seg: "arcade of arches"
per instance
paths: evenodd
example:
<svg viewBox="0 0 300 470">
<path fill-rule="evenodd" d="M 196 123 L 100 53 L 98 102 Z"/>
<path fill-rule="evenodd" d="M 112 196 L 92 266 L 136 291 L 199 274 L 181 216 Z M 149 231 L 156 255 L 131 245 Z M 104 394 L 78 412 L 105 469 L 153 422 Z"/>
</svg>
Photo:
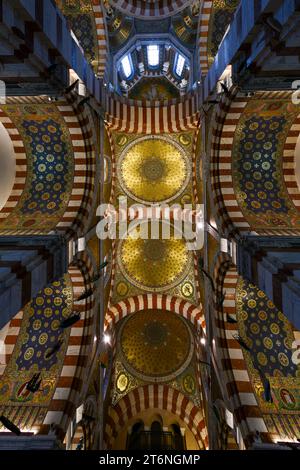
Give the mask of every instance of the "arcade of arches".
<svg viewBox="0 0 300 470">
<path fill-rule="evenodd" d="M 65 0 L 26 2 L 0 2 L 1 68 L 0 126 L 0 449 L 52 449 L 85 450 L 114 449 L 206 450 L 211 449 L 234 450 L 298 447 L 300 439 L 300 152 L 299 37 L 300 19 L 298 1 L 191 0 L 159 1 Z M 118 226 L 109 223 L 115 218 Z"/>
</svg>

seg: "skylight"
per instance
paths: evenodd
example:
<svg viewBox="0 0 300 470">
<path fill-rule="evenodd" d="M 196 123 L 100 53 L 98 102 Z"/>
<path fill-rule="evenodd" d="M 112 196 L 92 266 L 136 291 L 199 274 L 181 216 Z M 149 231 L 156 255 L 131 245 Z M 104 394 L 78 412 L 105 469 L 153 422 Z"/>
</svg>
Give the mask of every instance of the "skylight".
<svg viewBox="0 0 300 470">
<path fill-rule="evenodd" d="M 180 77 L 181 77 L 183 70 L 185 62 L 185 58 L 180 54 L 178 54 L 177 57 L 176 65 L 175 69 L 175 73 Z"/>
<path fill-rule="evenodd" d="M 151 66 L 157 66 L 159 63 L 159 46 L 157 45 L 148 45 L 147 48 L 148 64 Z"/>
<path fill-rule="evenodd" d="M 125 77 L 128 78 L 131 76 L 132 72 L 132 66 L 131 62 L 129 58 L 129 55 L 126 55 L 121 61 L 122 66 Z"/>
</svg>

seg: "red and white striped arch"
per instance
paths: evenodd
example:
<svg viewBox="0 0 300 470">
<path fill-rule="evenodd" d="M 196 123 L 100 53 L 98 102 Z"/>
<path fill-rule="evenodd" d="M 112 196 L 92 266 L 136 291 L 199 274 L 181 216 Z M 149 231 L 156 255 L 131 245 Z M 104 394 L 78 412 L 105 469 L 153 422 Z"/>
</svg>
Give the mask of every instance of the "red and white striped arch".
<svg viewBox="0 0 300 470">
<path fill-rule="evenodd" d="M 83 233 L 88 222 L 92 216 L 92 209 L 94 200 L 93 195 L 97 189 L 95 184 L 96 168 L 96 161 L 92 119 L 87 109 L 76 106 L 79 100 L 76 94 L 72 93 L 67 98 L 69 102 L 62 100 L 57 103 L 57 108 L 65 122 L 66 126 L 69 130 L 74 156 L 74 182 L 66 210 L 61 219 L 55 228 L 59 231 L 66 233 L 70 236 L 75 233 L 79 234 Z M 27 172 L 27 162 L 26 151 L 22 137 L 11 119 L 0 108 L 0 120 L 8 132 L 12 140 L 16 157 L 16 179 L 10 197 L 0 212 L 0 222 L 5 218 L 11 214 L 17 205 L 25 188 Z M 44 104 L 49 103 L 45 97 L 14 97 L 7 99 L 7 104 Z M 21 232 L 28 235 L 31 234 L 43 233 L 43 227 L 38 231 L 32 231 L 29 229 L 25 229 Z M 4 233 L 11 234 L 15 232 L 10 230 Z"/>
<path fill-rule="evenodd" d="M 198 93 L 188 95 L 184 100 L 172 100 L 163 103 L 157 102 L 148 103 L 130 100 L 125 100 L 114 95 L 106 95 L 106 117 L 107 125 L 111 131 L 139 134 L 150 134 L 173 133 L 196 129 L 199 124 L 200 114 L 199 110 L 200 104 L 200 99 Z"/>
<path fill-rule="evenodd" d="M 96 26 L 97 37 L 98 59 L 97 75 L 102 78 L 105 74 L 108 52 L 108 45 L 106 33 L 105 17 L 105 13 L 104 8 L 102 4 L 102 1 L 98 0 L 92 0 L 92 4 Z"/>
<path fill-rule="evenodd" d="M 51 423 L 55 423 L 58 427 L 60 437 L 63 439 L 65 432 L 70 421 L 74 416 L 76 408 L 80 403 L 80 395 L 87 376 L 89 372 L 89 366 L 92 360 L 91 353 L 95 331 L 94 310 L 94 300 L 92 296 L 90 298 L 76 303 L 74 306 L 74 311 L 81 312 L 81 320 L 74 325 L 71 329 L 68 345 L 61 373 L 57 383 L 56 389 L 42 424 L 37 426 L 42 434 L 49 432 Z M 23 317 L 23 311 L 21 311 L 1 330 L 0 337 L 1 344 L 0 369 L 0 377 L 2 376 L 13 352 L 16 343 L 18 339 Z M 78 297 L 89 285 L 87 280 L 89 279 L 91 267 L 87 261 L 83 259 L 77 261 L 78 266 L 73 266 L 69 267 L 69 272 L 72 282 L 74 298 Z M 30 415 L 32 415 L 31 426 L 36 427 L 35 422 L 37 415 L 29 406 L 24 412 L 30 422 Z"/>
<path fill-rule="evenodd" d="M 194 435 L 198 444 L 200 449 L 208 449 L 208 436 L 203 411 L 198 408 L 186 397 L 177 390 L 171 388 L 165 385 L 153 384 L 155 385 L 147 385 L 138 388 L 132 391 L 124 397 L 113 407 L 109 408 L 106 422 L 104 438 L 108 448 L 112 448 L 114 440 L 120 431 L 132 417 L 144 410 L 153 409 L 166 410 L 181 418 Z"/>
<path fill-rule="evenodd" d="M 3 125 L 7 131 L 9 135 L 13 145 L 16 161 L 16 172 L 14 184 L 10 195 L 4 206 L 0 211 L 0 223 L 1 225 L 1 220 L 5 219 L 9 214 L 11 214 L 18 203 L 26 184 L 27 168 L 26 152 L 23 141 L 22 137 L 19 132 L 17 128 L 7 114 L 0 107 L 0 121 Z"/>
<path fill-rule="evenodd" d="M 211 136 L 211 190 L 217 217 L 222 231 L 227 238 L 233 236 L 237 237 L 245 233 L 257 234 L 251 227 L 239 206 L 236 196 L 233 184 L 232 167 L 232 151 L 235 133 L 241 117 L 250 99 L 237 92 L 235 88 L 232 89 L 231 97 L 223 97 L 218 108 Z M 293 124 L 289 132 L 284 146 L 283 155 L 283 177 L 290 197 L 294 205 L 299 209 L 300 205 L 300 192 L 296 181 L 294 156 L 298 137 L 300 132 L 300 114 Z M 286 99 L 291 98 L 291 92 L 262 92 L 256 95 L 260 100 L 271 99 Z M 270 235 L 291 235 L 290 231 L 278 229 L 267 229 L 259 230 L 259 234 Z M 299 232 L 292 232 L 296 235 Z"/>
<path fill-rule="evenodd" d="M 109 142 L 111 151 L 112 170 L 111 181 L 112 181 L 111 188 L 111 192 L 109 202 L 111 204 L 113 204 L 115 196 L 116 184 L 117 171 L 116 170 L 116 159 L 115 146 L 111 130 L 107 125 L 106 128 L 105 128 Z"/>
<path fill-rule="evenodd" d="M 125 299 L 117 304 L 110 306 L 106 313 L 105 320 L 105 329 L 110 328 L 127 315 L 132 313 L 150 309 L 167 310 L 181 315 L 192 323 L 196 327 L 202 329 L 205 334 L 206 330 L 206 326 L 204 314 L 201 305 L 196 306 L 185 300 L 165 294 L 148 293 L 150 294 L 143 294 Z"/>
<path fill-rule="evenodd" d="M 4 373 L 5 369 L 8 364 L 13 352 L 20 330 L 23 317 L 23 310 L 22 310 L 16 314 L 12 320 L 0 330 L 0 378 Z"/>
<path fill-rule="evenodd" d="M 159 19 L 173 15 L 179 12 L 192 2 L 189 0 L 110 0 L 110 5 L 116 8 L 127 15 L 132 16 L 138 17 L 142 19 Z"/>
<path fill-rule="evenodd" d="M 216 216 L 220 224 L 221 229 L 225 236 L 236 235 L 242 232 L 249 232 L 250 227 L 239 207 L 234 191 L 232 173 L 232 147 L 236 129 L 241 116 L 247 104 L 248 100 L 233 88 L 230 97 L 223 96 L 216 113 L 212 130 L 211 141 L 211 183 L 212 195 L 216 212 Z"/>
<path fill-rule="evenodd" d="M 201 74 L 206 75 L 208 71 L 209 67 L 208 58 L 208 41 L 209 29 L 210 17 L 212 12 L 213 6 L 213 0 L 204 0 L 202 4 L 202 8 L 199 17 L 198 43 L 199 52 L 200 68 Z"/>
<path fill-rule="evenodd" d="M 70 421 L 74 416 L 76 409 L 80 402 L 82 388 L 89 371 L 89 365 L 91 362 L 91 354 L 95 327 L 93 313 L 94 301 L 93 297 L 75 303 L 73 311 L 81 312 L 81 320 L 74 325 L 71 329 L 68 346 L 64 360 L 62 371 L 52 400 L 49 407 L 42 426 L 43 433 L 47 432 L 52 422 L 58 425 L 61 437 L 63 437 Z M 87 273 L 83 271 L 83 263 L 78 262 L 79 266 L 69 266 L 69 272 L 72 282 L 74 298 L 78 297 L 87 287 L 86 277 Z"/>
<path fill-rule="evenodd" d="M 300 192 L 296 177 L 296 158 L 300 158 L 296 154 L 296 150 L 297 144 L 300 134 L 300 114 L 299 114 L 290 129 L 284 146 L 283 153 L 283 175 L 286 187 L 290 197 L 293 203 L 298 210 L 300 210 Z"/>
<path fill-rule="evenodd" d="M 93 119 L 87 106 L 77 106 L 81 98 L 73 91 L 66 97 L 68 104 L 59 107 L 61 113 L 69 129 L 73 145 L 75 169 L 74 178 L 74 183 L 67 210 L 56 228 L 60 231 L 66 231 L 70 237 L 75 233 L 79 236 L 84 233 L 85 229 L 93 215 L 92 210 L 96 201 L 95 195 L 97 191 L 96 178 L 96 150 Z"/>
<path fill-rule="evenodd" d="M 223 377 L 224 388 L 223 392 L 231 405 L 231 409 L 234 415 L 235 424 L 239 427 L 246 447 L 251 446 L 251 434 L 257 430 L 263 435 L 267 436 L 268 432 L 255 396 L 251 383 L 242 349 L 238 342 L 232 336 L 239 333 L 237 324 L 227 323 L 226 313 L 236 320 L 236 288 L 239 276 L 235 268 L 232 264 L 228 256 L 222 253 L 217 260 L 216 267 L 217 274 L 216 281 L 217 292 L 221 293 L 226 293 L 223 305 L 223 311 L 215 309 L 215 320 L 214 325 L 216 342 L 217 362 Z"/>
</svg>

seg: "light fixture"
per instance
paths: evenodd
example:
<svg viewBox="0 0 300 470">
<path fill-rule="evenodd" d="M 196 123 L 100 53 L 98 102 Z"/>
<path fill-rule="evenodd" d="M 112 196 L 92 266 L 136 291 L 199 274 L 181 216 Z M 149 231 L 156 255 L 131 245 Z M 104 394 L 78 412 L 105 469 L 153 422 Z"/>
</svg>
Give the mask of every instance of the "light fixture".
<svg viewBox="0 0 300 470">
<path fill-rule="evenodd" d="M 205 338 L 201 338 L 201 339 L 200 341 L 203 346 L 204 344 L 205 346 L 206 342 Z"/>
<path fill-rule="evenodd" d="M 228 253 L 228 240 L 225 238 L 220 238 L 220 251 L 226 253 Z"/>
<path fill-rule="evenodd" d="M 103 336 L 103 340 L 105 344 L 110 344 L 111 339 L 110 335 L 109 335 L 105 333 Z"/>
<path fill-rule="evenodd" d="M 81 252 L 85 250 L 86 246 L 86 242 L 85 237 L 82 237 L 78 238 L 78 243 L 77 248 L 78 252 Z"/>
<path fill-rule="evenodd" d="M 232 429 L 234 429 L 234 421 L 233 414 L 227 409 L 225 409 L 225 419 L 228 426 Z"/>
</svg>

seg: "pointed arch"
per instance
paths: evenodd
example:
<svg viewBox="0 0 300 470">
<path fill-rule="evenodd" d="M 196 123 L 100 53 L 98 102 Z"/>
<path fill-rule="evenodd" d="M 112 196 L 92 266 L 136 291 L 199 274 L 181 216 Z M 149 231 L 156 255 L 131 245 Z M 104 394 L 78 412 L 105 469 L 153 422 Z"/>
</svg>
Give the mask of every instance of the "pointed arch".
<svg viewBox="0 0 300 470">
<path fill-rule="evenodd" d="M 151 309 L 168 310 L 184 316 L 188 320 L 192 322 L 196 328 L 201 328 L 205 334 L 206 328 L 205 319 L 201 304 L 196 306 L 187 301 L 170 295 L 153 293 L 149 294 L 143 294 L 126 299 L 110 307 L 106 313 L 105 324 L 105 329 L 107 329 L 114 325 L 123 318 L 129 314 L 143 310 Z"/>
<path fill-rule="evenodd" d="M 149 20 L 158 18 L 161 19 L 178 13 L 190 4 L 190 0 L 122 0 L 110 0 L 110 4 L 114 7 L 121 11 L 125 14 L 143 19 L 149 19 Z"/>
<path fill-rule="evenodd" d="M 113 407 L 109 407 L 105 430 L 104 439 L 108 448 L 112 447 L 114 440 L 118 433 L 130 418 L 141 411 L 154 408 L 159 409 L 166 410 L 181 418 L 194 435 L 199 446 L 203 450 L 208 448 L 208 435 L 204 415 L 201 409 L 197 408 L 190 400 L 177 390 L 171 388 L 165 385 L 153 384 L 155 385 L 146 385 L 138 388 L 132 391 L 124 397 Z"/>
</svg>

